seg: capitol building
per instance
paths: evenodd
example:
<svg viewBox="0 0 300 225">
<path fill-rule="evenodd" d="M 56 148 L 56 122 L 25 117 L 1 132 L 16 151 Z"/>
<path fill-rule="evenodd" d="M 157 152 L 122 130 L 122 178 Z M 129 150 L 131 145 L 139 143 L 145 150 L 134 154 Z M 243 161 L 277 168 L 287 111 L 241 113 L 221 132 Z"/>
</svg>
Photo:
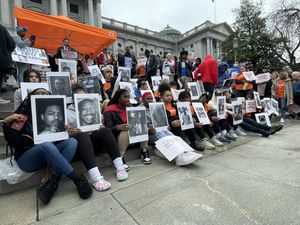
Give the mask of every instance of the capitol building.
<svg viewBox="0 0 300 225">
<path fill-rule="evenodd" d="M 178 55 L 183 48 L 194 53 L 194 57 L 200 57 L 202 60 L 207 54 L 211 54 L 215 58 L 220 58 L 222 42 L 226 40 L 233 32 L 230 26 L 225 22 L 217 24 L 207 21 L 183 33 L 167 25 L 161 32 L 151 30 L 133 25 L 110 18 L 103 17 L 101 11 L 101 0 L 0 0 L 0 7 L 1 11 L 0 16 L 0 23 L 6 27 L 12 35 L 16 24 L 14 17 L 13 6 L 17 5 L 27 9 L 51 15 L 62 15 L 67 16 L 72 19 L 79 22 L 106 29 L 117 31 L 117 41 L 107 49 L 113 53 L 124 53 L 125 46 L 129 46 L 132 52 L 139 57 L 144 53 L 145 49 L 149 49 L 154 54 L 162 56 L 168 52 Z"/>
</svg>

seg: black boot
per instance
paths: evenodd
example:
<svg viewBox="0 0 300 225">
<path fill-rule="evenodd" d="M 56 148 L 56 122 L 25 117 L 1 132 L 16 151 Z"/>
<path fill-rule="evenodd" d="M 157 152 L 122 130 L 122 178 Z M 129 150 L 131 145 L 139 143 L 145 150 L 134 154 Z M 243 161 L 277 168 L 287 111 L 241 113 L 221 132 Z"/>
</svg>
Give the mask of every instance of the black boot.
<svg viewBox="0 0 300 225">
<path fill-rule="evenodd" d="M 88 182 L 85 176 L 83 175 L 79 175 L 77 178 L 73 179 L 74 184 L 76 185 L 79 196 L 83 199 L 86 199 L 90 197 L 93 191 L 91 187 L 90 187 Z"/>
<path fill-rule="evenodd" d="M 46 205 L 50 202 L 52 198 L 58 187 L 58 183 L 60 179 L 60 176 L 56 176 L 52 175 L 48 181 L 38 188 L 38 196 L 42 202 Z"/>
<path fill-rule="evenodd" d="M 197 151 L 203 151 L 206 149 L 201 146 L 197 146 L 196 142 L 191 142 L 190 144 L 191 148 L 192 148 Z"/>
</svg>

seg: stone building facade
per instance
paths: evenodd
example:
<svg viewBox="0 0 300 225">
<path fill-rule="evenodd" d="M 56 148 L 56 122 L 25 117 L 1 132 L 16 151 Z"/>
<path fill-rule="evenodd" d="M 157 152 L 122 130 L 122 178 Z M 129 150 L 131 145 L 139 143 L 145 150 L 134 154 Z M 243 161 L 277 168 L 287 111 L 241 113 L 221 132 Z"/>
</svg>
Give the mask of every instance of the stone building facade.
<svg viewBox="0 0 300 225">
<path fill-rule="evenodd" d="M 230 26 L 226 22 L 217 24 L 207 21 L 182 34 L 178 31 L 168 26 L 160 32 L 154 31 L 101 16 L 101 0 L 0 0 L 0 21 L 13 35 L 16 22 L 14 18 L 13 6 L 18 5 L 24 8 L 51 15 L 62 15 L 67 16 L 76 21 L 99 27 L 116 31 L 118 35 L 117 41 L 113 45 L 109 47 L 109 51 L 115 53 L 123 53 L 126 46 L 130 46 L 132 52 L 138 56 L 143 55 L 144 50 L 148 49 L 155 54 L 162 56 L 169 51 L 175 55 L 179 55 L 179 53 L 183 48 L 194 53 L 194 57 L 200 57 L 202 60 L 207 54 L 211 54 L 215 58 L 219 58 L 221 53 L 221 43 L 227 39 L 233 32 Z"/>
</svg>

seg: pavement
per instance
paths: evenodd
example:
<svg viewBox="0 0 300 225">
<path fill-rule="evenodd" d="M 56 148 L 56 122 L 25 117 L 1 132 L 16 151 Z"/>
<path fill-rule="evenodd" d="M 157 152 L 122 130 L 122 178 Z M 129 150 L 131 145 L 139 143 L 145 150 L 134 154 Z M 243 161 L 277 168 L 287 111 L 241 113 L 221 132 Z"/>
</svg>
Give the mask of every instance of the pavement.
<svg viewBox="0 0 300 225">
<path fill-rule="evenodd" d="M 24 224 L 45 225 L 72 224 L 93 225 L 97 224 L 118 225 L 133 225 L 137 224 L 146 225 L 247 225 L 300 225 L 300 137 L 300 120 L 287 120 L 285 127 L 282 131 L 268 138 L 264 138 L 254 134 L 239 139 L 235 144 L 215 150 L 205 150 L 204 159 L 186 167 L 178 167 L 171 163 L 153 156 L 153 163 L 147 167 L 138 160 L 130 161 L 129 180 L 122 182 L 118 182 L 111 167 L 101 168 L 101 172 L 112 184 L 112 188 L 104 192 L 94 192 L 91 198 L 87 200 L 81 200 L 76 193 L 75 186 L 68 179 L 63 179 L 56 194 L 49 205 L 45 206 L 36 199 L 36 186 L 8 194 L 0 195 L 0 225 Z"/>
</svg>

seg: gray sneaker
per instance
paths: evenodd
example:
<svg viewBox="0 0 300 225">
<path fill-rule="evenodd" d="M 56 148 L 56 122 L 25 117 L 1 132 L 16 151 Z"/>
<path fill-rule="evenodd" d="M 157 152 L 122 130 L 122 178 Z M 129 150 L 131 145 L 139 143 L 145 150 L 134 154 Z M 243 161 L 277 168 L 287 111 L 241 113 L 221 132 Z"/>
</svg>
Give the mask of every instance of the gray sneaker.
<svg viewBox="0 0 300 225">
<path fill-rule="evenodd" d="M 216 136 L 212 137 L 214 138 L 210 138 L 212 139 L 210 140 L 213 145 L 218 147 L 222 147 L 225 145 L 223 143 L 216 138 Z"/>
<path fill-rule="evenodd" d="M 228 133 L 227 132 L 224 136 L 225 138 L 232 141 L 236 141 L 237 138 L 232 135 Z"/>
<path fill-rule="evenodd" d="M 213 150 L 211 149 L 215 149 L 215 146 L 206 138 L 204 138 L 204 140 L 203 138 L 200 144 L 200 146 L 201 146 L 206 149 Z"/>
<path fill-rule="evenodd" d="M 234 131 L 236 135 L 241 136 L 239 137 L 244 137 L 248 135 L 242 131 L 238 128 L 239 129 L 237 129 Z"/>
</svg>

